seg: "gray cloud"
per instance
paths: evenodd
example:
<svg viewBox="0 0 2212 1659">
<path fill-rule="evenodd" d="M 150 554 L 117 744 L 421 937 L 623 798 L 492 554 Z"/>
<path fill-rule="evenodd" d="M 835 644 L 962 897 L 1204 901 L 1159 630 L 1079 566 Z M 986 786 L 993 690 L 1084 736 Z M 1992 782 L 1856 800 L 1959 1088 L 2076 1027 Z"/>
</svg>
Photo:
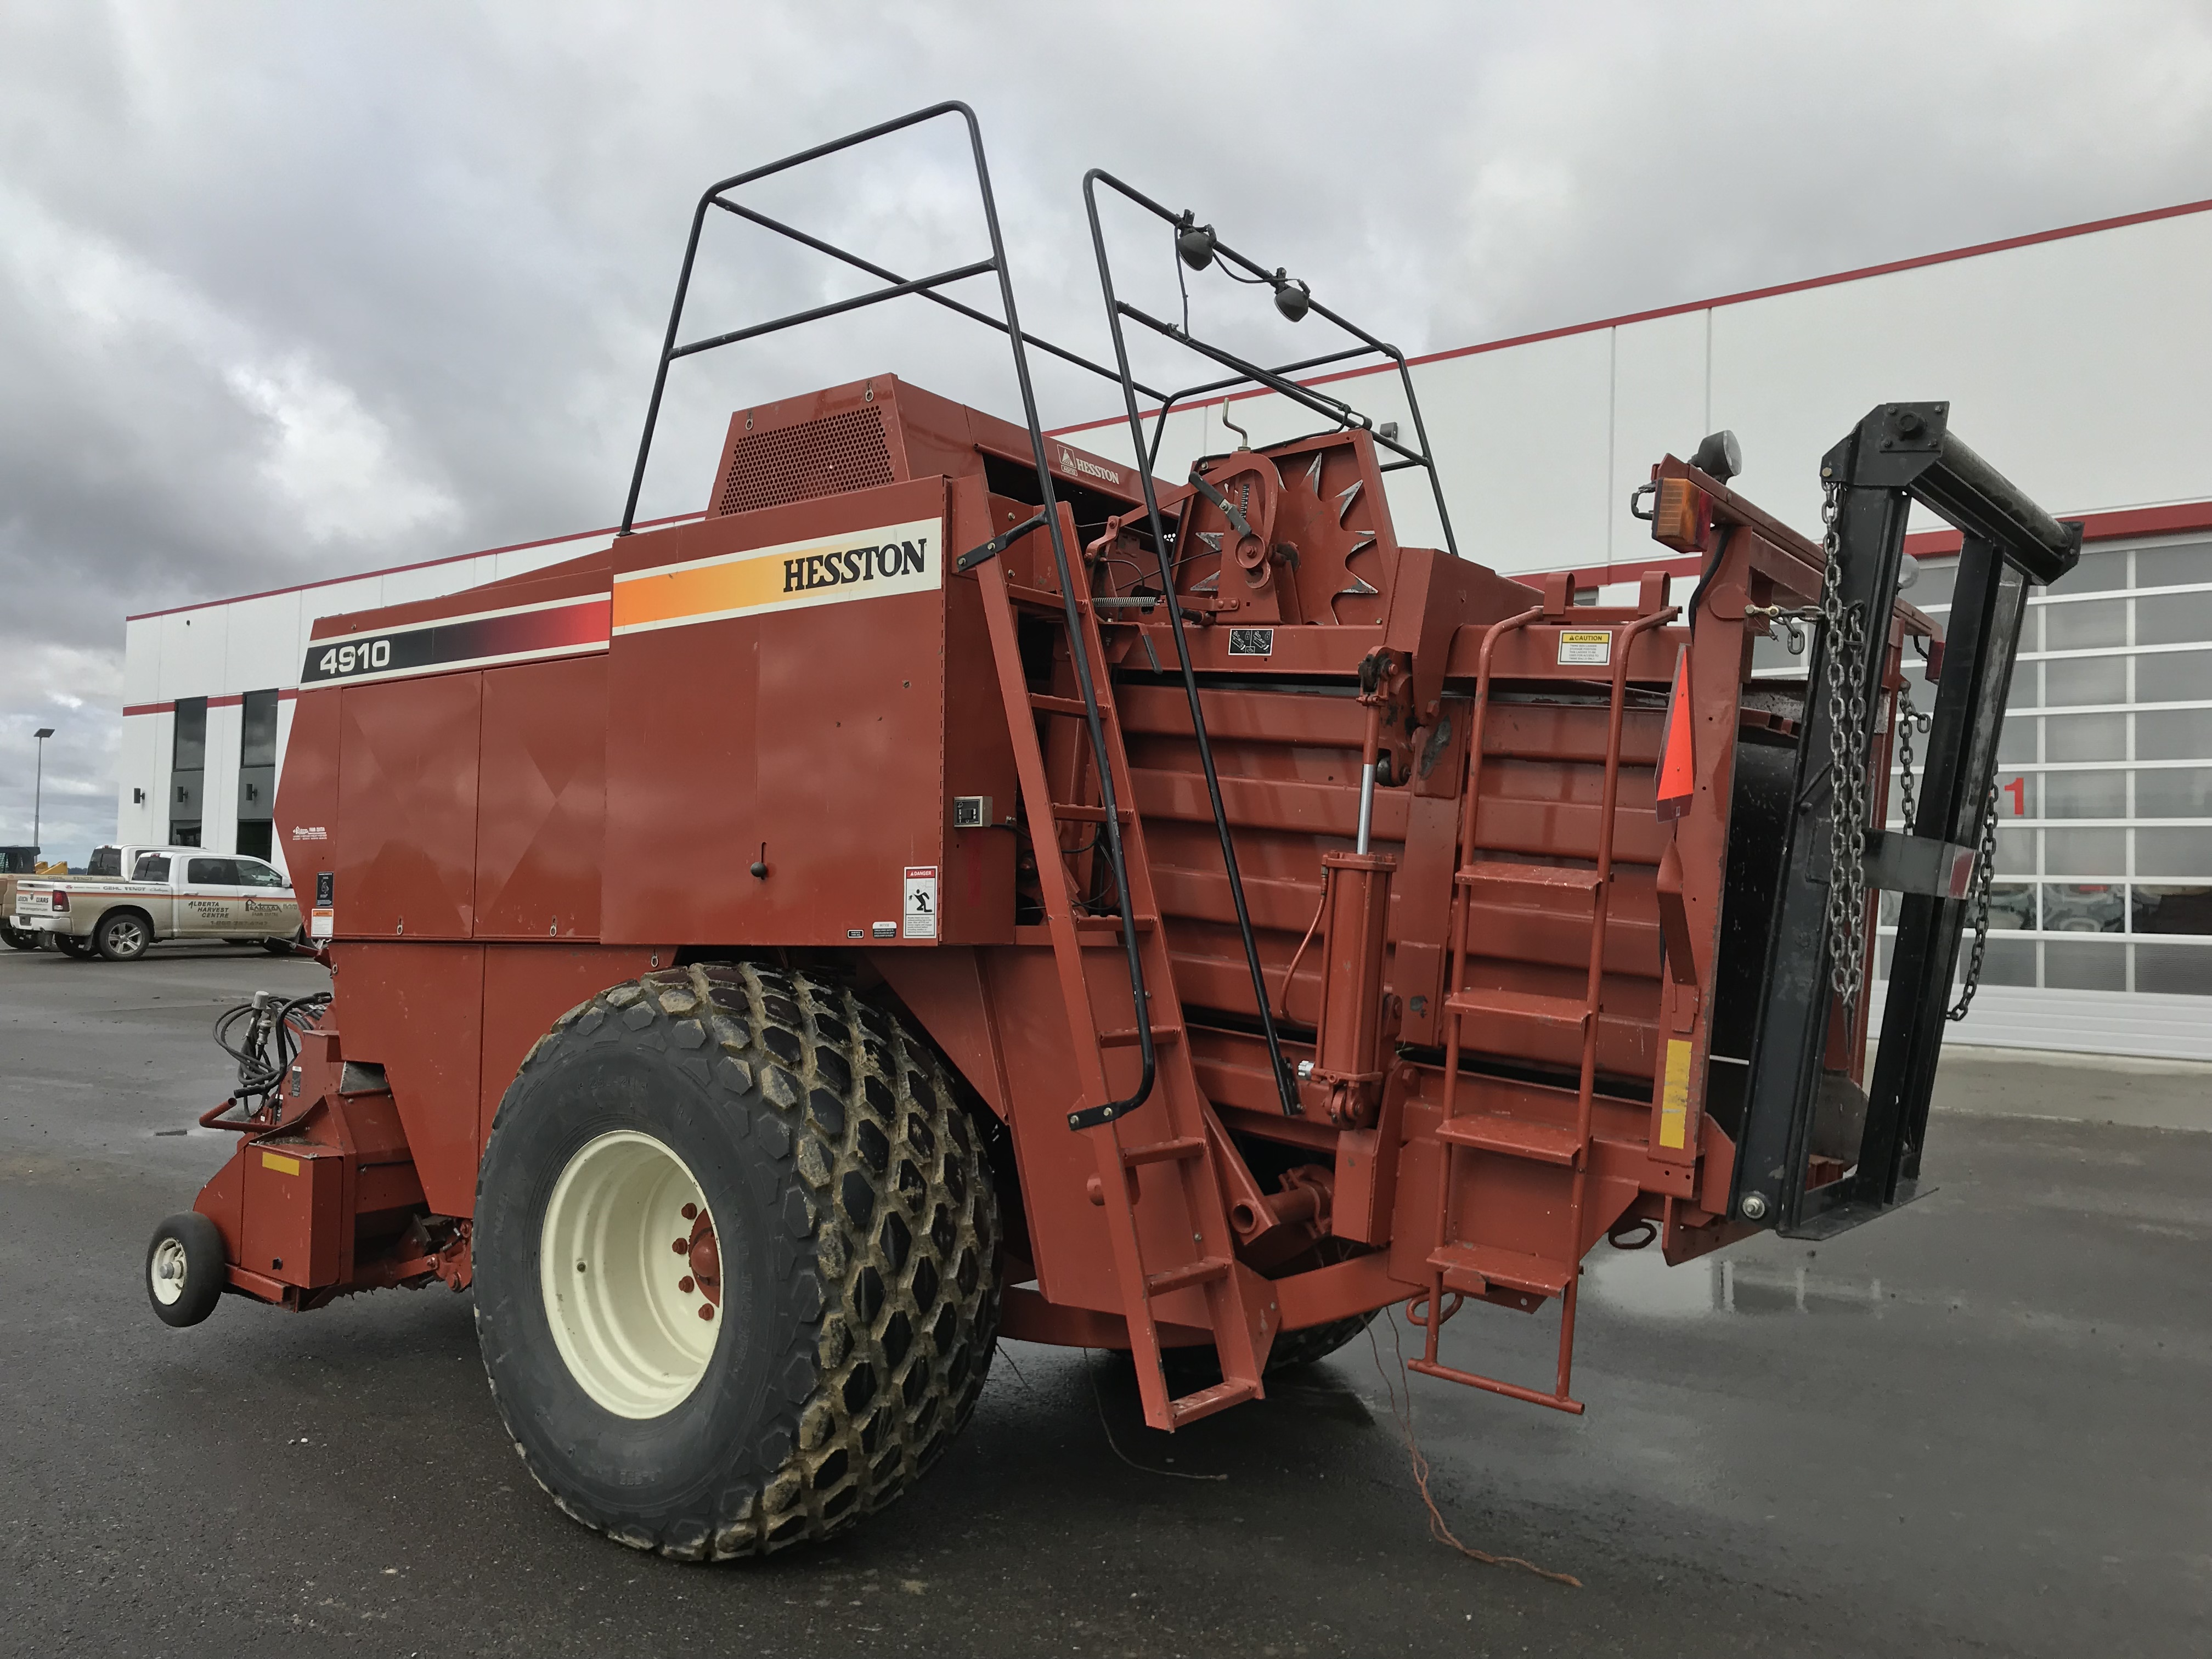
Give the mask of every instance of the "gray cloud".
<svg viewBox="0 0 2212 1659">
<path fill-rule="evenodd" d="M 112 4 L 18 0 L 0 22 L 0 841 L 27 833 L 31 728 L 49 723 L 47 846 L 75 855 L 110 832 L 121 619 L 126 612 L 605 523 L 617 514 L 686 214 L 708 179 L 947 95 L 979 108 L 1030 326 L 1100 354 L 1105 343 L 1076 187 L 1084 167 L 1103 164 L 1295 273 L 1411 350 L 1553 326 L 2212 195 L 2212 24 L 2170 5 L 1489 5 L 912 3 L 784 6 Z M 1003 356 L 983 335 L 910 306 L 678 367 L 647 508 L 696 506 L 729 407 L 884 368 L 994 408 L 1011 403 Z M 763 206 L 914 272 L 969 258 L 978 243 L 958 145 L 949 131 L 763 194 Z M 718 224 L 708 240 L 694 313 L 702 331 L 854 290 L 851 282 Z M 1200 288 L 1196 314 L 1254 351 L 1296 349 L 1249 295 Z M 1054 370 L 1042 374 L 1048 422 L 1109 413 L 1110 389 Z M 1171 269 L 1155 236 L 1123 256 L 1143 303 L 1173 306 Z"/>
</svg>

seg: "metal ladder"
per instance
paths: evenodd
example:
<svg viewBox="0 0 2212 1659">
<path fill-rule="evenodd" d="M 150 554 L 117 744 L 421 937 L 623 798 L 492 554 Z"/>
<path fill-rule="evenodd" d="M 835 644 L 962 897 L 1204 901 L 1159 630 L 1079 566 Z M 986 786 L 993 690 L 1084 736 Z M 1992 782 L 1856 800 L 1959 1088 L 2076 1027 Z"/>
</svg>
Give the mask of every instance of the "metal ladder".
<svg viewBox="0 0 2212 1659">
<path fill-rule="evenodd" d="M 1445 1005 L 1448 1019 L 1443 1102 L 1435 1136 L 1442 1152 L 1438 1176 L 1424 1356 L 1409 1363 L 1413 1370 L 1577 1414 L 1584 1409 L 1569 1393 L 1586 1201 L 1590 1175 L 1595 1079 L 1628 664 L 1634 637 L 1675 614 L 1669 607 L 1616 628 L 1595 865 L 1589 869 L 1479 859 L 1477 839 L 1493 656 L 1499 640 L 1545 614 L 1540 605 L 1495 623 L 1484 632 L 1478 659 L 1468 767 L 1450 921 L 1451 970 Z M 1580 1063 L 1575 1124 L 1571 1129 L 1498 1114 L 1457 1112 L 1461 1058 L 1470 1022 L 1499 1018 L 1528 1020 L 1580 1033 Z M 1589 916 L 1590 937 L 1584 988 L 1580 998 L 1468 987 L 1466 981 L 1470 905 L 1476 892 L 1510 894 L 1559 913 L 1571 908 Z M 1445 1294 L 1485 1297 L 1498 1291 L 1523 1297 L 1562 1298 L 1555 1388 L 1548 1393 L 1447 1366 L 1437 1358 Z M 1464 1154 L 1522 1159 L 1571 1172 L 1563 1248 L 1558 1254 L 1526 1252 L 1455 1238 L 1453 1194 L 1459 1158 Z"/>
<path fill-rule="evenodd" d="M 1147 1424 L 1168 1431 L 1262 1394 L 1251 1286 L 1239 1264 L 1200 1094 L 1190 1060 L 1095 611 L 1086 591 L 1064 596 L 1014 587 L 996 556 L 975 562 L 1012 739 L 1019 784 L 1069 1027 L 1080 1097 L 1068 1122 L 1091 1139 L 1098 1164 L 1093 1196 L 1103 1206 Z M 1185 1396 L 1170 1395 L 1161 1359 L 1156 1300 L 1187 1288 L 1201 1288 L 1224 1380 Z M 1060 826 L 1071 822 L 1104 825 L 1110 813 L 1119 828 L 1125 884 L 1121 918 L 1081 916 L 1060 851 Z M 1100 806 L 1053 800 L 1036 716 L 1092 720 L 1100 765 Z M 1083 696 L 1066 697 L 1030 690 L 1018 641 L 1017 606 L 1060 630 Z M 1108 1049 L 1139 1048 L 1164 1121 L 1158 1135 L 1126 1141 L 1106 1067 Z M 1103 1029 L 1096 1013 L 1088 964 L 1110 946 L 1134 954 L 1141 971 L 1114 977 L 1115 989 L 1141 983 L 1151 1012 L 1135 1011 L 1129 1028 Z M 1171 1194 L 1140 1172 L 1155 1164 L 1171 1170 L 1190 1239 L 1170 1261 L 1147 1261 L 1139 1212 L 1158 1218 Z M 1133 1111 L 1149 1097 L 1141 1085 L 1122 1109 Z"/>
</svg>

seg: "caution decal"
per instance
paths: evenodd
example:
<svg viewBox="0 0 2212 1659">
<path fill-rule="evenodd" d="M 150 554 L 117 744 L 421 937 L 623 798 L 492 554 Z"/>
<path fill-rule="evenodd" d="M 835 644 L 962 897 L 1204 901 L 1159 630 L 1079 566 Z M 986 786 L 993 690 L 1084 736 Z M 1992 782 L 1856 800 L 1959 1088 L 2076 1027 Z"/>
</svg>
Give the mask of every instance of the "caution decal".
<svg viewBox="0 0 2212 1659">
<path fill-rule="evenodd" d="M 938 589 L 942 584 L 941 520 L 931 519 L 662 566 L 617 576 L 613 590 L 612 632 L 622 635 L 756 614 Z"/>
<path fill-rule="evenodd" d="M 1559 665 L 1608 665 L 1611 660 L 1612 631 L 1608 629 L 1567 630 L 1561 631 L 1558 638 L 1557 661 Z"/>
</svg>

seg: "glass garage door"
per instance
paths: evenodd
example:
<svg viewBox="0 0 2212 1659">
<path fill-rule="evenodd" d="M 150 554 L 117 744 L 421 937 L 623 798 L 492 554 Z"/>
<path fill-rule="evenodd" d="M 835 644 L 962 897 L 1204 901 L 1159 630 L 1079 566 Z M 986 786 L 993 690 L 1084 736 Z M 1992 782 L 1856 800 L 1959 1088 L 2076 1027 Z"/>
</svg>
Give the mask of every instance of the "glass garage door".
<svg viewBox="0 0 2212 1659">
<path fill-rule="evenodd" d="M 2212 540 L 2095 545 L 2055 591 L 2033 596 L 1999 746 L 1996 870 L 1983 985 L 1993 1007 L 2075 1025 L 2127 1018 L 2129 1000 L 2144 1013 L 2167 998 L 2212 996 Z M 1947 617 L 1954 568 L 1930 563 L 1907 598 L 1940 620 Z M 2057 1047 L 2096 1047 L 2091 1029 L 2053 1033 Z M 1931 709 L 1933 690 L 1916 662 L 1915 701 Z M 2188 1021 L 2212 1020 L 2212 1005 L 2168 1010 Z M 1958 1034 L 1962 1041 L 2019 1040 L 1976 1032 L 1973 1017 Z M 2158 1052 L 2157 1044 L 2113 1042 L 2115 1049 Z M 1998 987 L 2045 994 L 2008 998 Z M 1883 921 L 1893 921 L 1896 900 L 1887 896 Z"/>
</svg>

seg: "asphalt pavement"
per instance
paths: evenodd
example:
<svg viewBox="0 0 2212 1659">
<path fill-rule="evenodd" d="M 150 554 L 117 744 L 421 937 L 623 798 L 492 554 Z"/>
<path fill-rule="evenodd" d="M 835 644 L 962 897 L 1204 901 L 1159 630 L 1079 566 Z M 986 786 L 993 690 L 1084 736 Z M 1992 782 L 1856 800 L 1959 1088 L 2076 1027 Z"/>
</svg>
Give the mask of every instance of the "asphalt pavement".
<svg viewBox="0 0 2212 1659">
<path fill-rule="evenodd" d="M 484 1388 L 465 1294 L 383 1291 L 296 1316 L 228 1297 L 205 1325 L 172 1332 L 149 1312 L 141 1275 L 145 1238 L 227 1156 L 228 1137 L 190 1126 L 229 1083 L 206 1030 L 222 1007 L 260 987 L 313 988 L 321 971 L 250 951 L 163 947 L 135 965 L 0 952 L 0 1653 L 31 1655 L 2187 1655 L 2212 1650 L 2212 1133 L 2155 1125 L 2212 1121 L 2207 1073 L 1960 1055 L 1948 1061 L 1927 1171 L 1940 1190 L 1900 1212 L 1817 1247 L 1765 1239 L 1679 1268 L 1603 1249 L 1592 1259 L 1576 1376 L 1583 1419 L 1416 1378 L 1413 1420 L 1437 1508 L 1467 1546 L 1578 1577 L 1579 1588 L 1470 1560 L 1433 1538 L 1385 1389 L 1400 1376 L 1388 1326 L 1252 1405 L 1169 1437 L 1143 1429 L 1127 1370 L 1112 1358 L 1006 1344 L 967 1435 L 915 1494 L 836 1544 L 750 1563 L 691 1568 L 631 1553 L 567 1522 L 521 1471 Z M 1547 1376 L 1553 1319 L 1474 1309 L 1449 1328 L 1447 1358 L 1532 1381 Z"/>
</svg>

